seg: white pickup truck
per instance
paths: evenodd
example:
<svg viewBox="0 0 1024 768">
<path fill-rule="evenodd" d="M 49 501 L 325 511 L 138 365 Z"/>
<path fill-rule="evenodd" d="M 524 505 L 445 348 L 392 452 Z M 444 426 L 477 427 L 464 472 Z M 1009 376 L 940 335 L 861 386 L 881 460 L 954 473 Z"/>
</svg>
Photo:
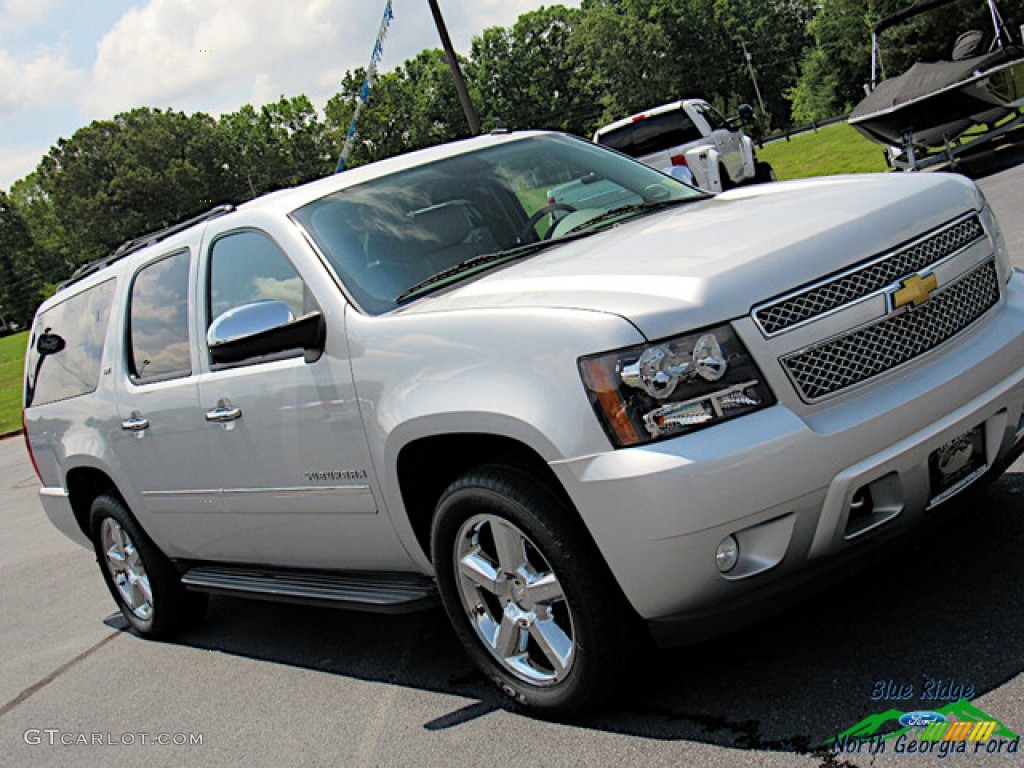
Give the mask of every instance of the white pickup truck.
<svg viewBox="0 0 1024 768">
<path fill-rule="evenodd" d="M 738 117 L 727 120 L 710 103 L 697 99 L 685 99 L 656 107 L 614 122 L 599 129 L 592 140 L 620 151 L 646 164 L 710 192 L 718 193 L 742 183 L 753 181 L 759 182 L 775 180 L 771 165 L 757 160 L 752 140 L 742 132 L 742 125 L 753 121 L 753 109 L 748 105 L 741 105 Z"/>
</svg>

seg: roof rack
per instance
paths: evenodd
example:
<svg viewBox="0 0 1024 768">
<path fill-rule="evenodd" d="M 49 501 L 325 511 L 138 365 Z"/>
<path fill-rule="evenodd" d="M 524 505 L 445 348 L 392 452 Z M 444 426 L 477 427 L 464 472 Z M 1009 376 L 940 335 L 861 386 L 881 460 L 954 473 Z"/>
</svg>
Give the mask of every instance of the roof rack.
<svg viewBox="0 0 1024 768">
<path fill-rule="evenodd" d="M 58 286 L 57 291 L 61 290 L 119 261 L 127 256 L 148 246 L 154 244 L 196 225 L 222 216 L 235 210 L 235 205 L 225 204 L 212 209 L 189 219 L 127 241 L 118 247 L 114 252 L 107 256 L 81 266 L 65 281 Z"/>
</svg>

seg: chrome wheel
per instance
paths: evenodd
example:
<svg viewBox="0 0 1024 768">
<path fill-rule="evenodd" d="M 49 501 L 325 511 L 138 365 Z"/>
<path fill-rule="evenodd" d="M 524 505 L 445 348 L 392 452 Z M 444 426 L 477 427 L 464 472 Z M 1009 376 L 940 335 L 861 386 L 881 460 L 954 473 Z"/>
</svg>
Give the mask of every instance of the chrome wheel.
<svg viewBox="0 0 1024 768">
<path fill-rule="evenodd" d="M 456 582 L 463 607 L 479 639 L 501 666 L 518 679 L 535 686 L 553 685 L 567 678 L 575 660 L 575 648 L 573 618 L 561 584 L 548 561 L 526 534 L 510 521 L 496 515 L 480 514 L 467 519 L 458 531 L 454 553 Z"/>
<path fill-rule="evenodd" d="M 104 555 L 104 563 L 121 600 L 137 618 L 143 621 L 149 621 L 153 614 L 153 596 L 148 574 L 132 539 L 117 521 L 110 517 L 105 517 L 102 521 L 100 529 L 102 550 Z"/>
</svg>

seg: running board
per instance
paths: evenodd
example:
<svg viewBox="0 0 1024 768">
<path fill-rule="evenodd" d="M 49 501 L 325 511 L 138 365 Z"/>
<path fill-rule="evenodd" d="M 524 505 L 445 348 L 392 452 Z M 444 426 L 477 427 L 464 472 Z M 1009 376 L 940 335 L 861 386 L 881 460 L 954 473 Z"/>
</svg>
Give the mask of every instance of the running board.
<svg viewBox="0 0 1024 768">
<path fill-rule="evenodd" d="M 382 613 L 404 613 L 425 609 L 437 603 L 436 585 L 431 577 L 412 573 L 342 572 L 286 570 L 280 569 L 201 565 L 192 567 L 183 574 L 180 582 L 190 590 L 287 602 L 322 605 L 348 609 Z"/>
</svg>

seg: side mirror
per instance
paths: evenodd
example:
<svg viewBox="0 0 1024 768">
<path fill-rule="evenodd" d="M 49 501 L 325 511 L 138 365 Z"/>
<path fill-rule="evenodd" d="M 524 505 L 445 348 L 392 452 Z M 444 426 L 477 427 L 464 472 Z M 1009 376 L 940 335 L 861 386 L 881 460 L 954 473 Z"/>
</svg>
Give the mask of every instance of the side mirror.
<svg viewBox="0 0 1024 768">
<path fill-rule="evenodd" d="M 44 333 L 38 337 L 36 344 L 36 351 L 40 357 L 43 357 L 59 353 L 65 348 L 66 344 L 64 338 L 56 334 Z"/>
<path fill-rule="evenodd" d="M 256 357 L 261 357 L 301 350 L 307 362 L 314 362 L 320 358 L 325 347 L 326 327 L 321 311 L 313 312 L 296 319 L 286 303 L 274 300 L 249 303 L 232 309 L 215 318 L 207 333 L 207 342 L 213 363 L 228 364 Z"/>
</svg>

